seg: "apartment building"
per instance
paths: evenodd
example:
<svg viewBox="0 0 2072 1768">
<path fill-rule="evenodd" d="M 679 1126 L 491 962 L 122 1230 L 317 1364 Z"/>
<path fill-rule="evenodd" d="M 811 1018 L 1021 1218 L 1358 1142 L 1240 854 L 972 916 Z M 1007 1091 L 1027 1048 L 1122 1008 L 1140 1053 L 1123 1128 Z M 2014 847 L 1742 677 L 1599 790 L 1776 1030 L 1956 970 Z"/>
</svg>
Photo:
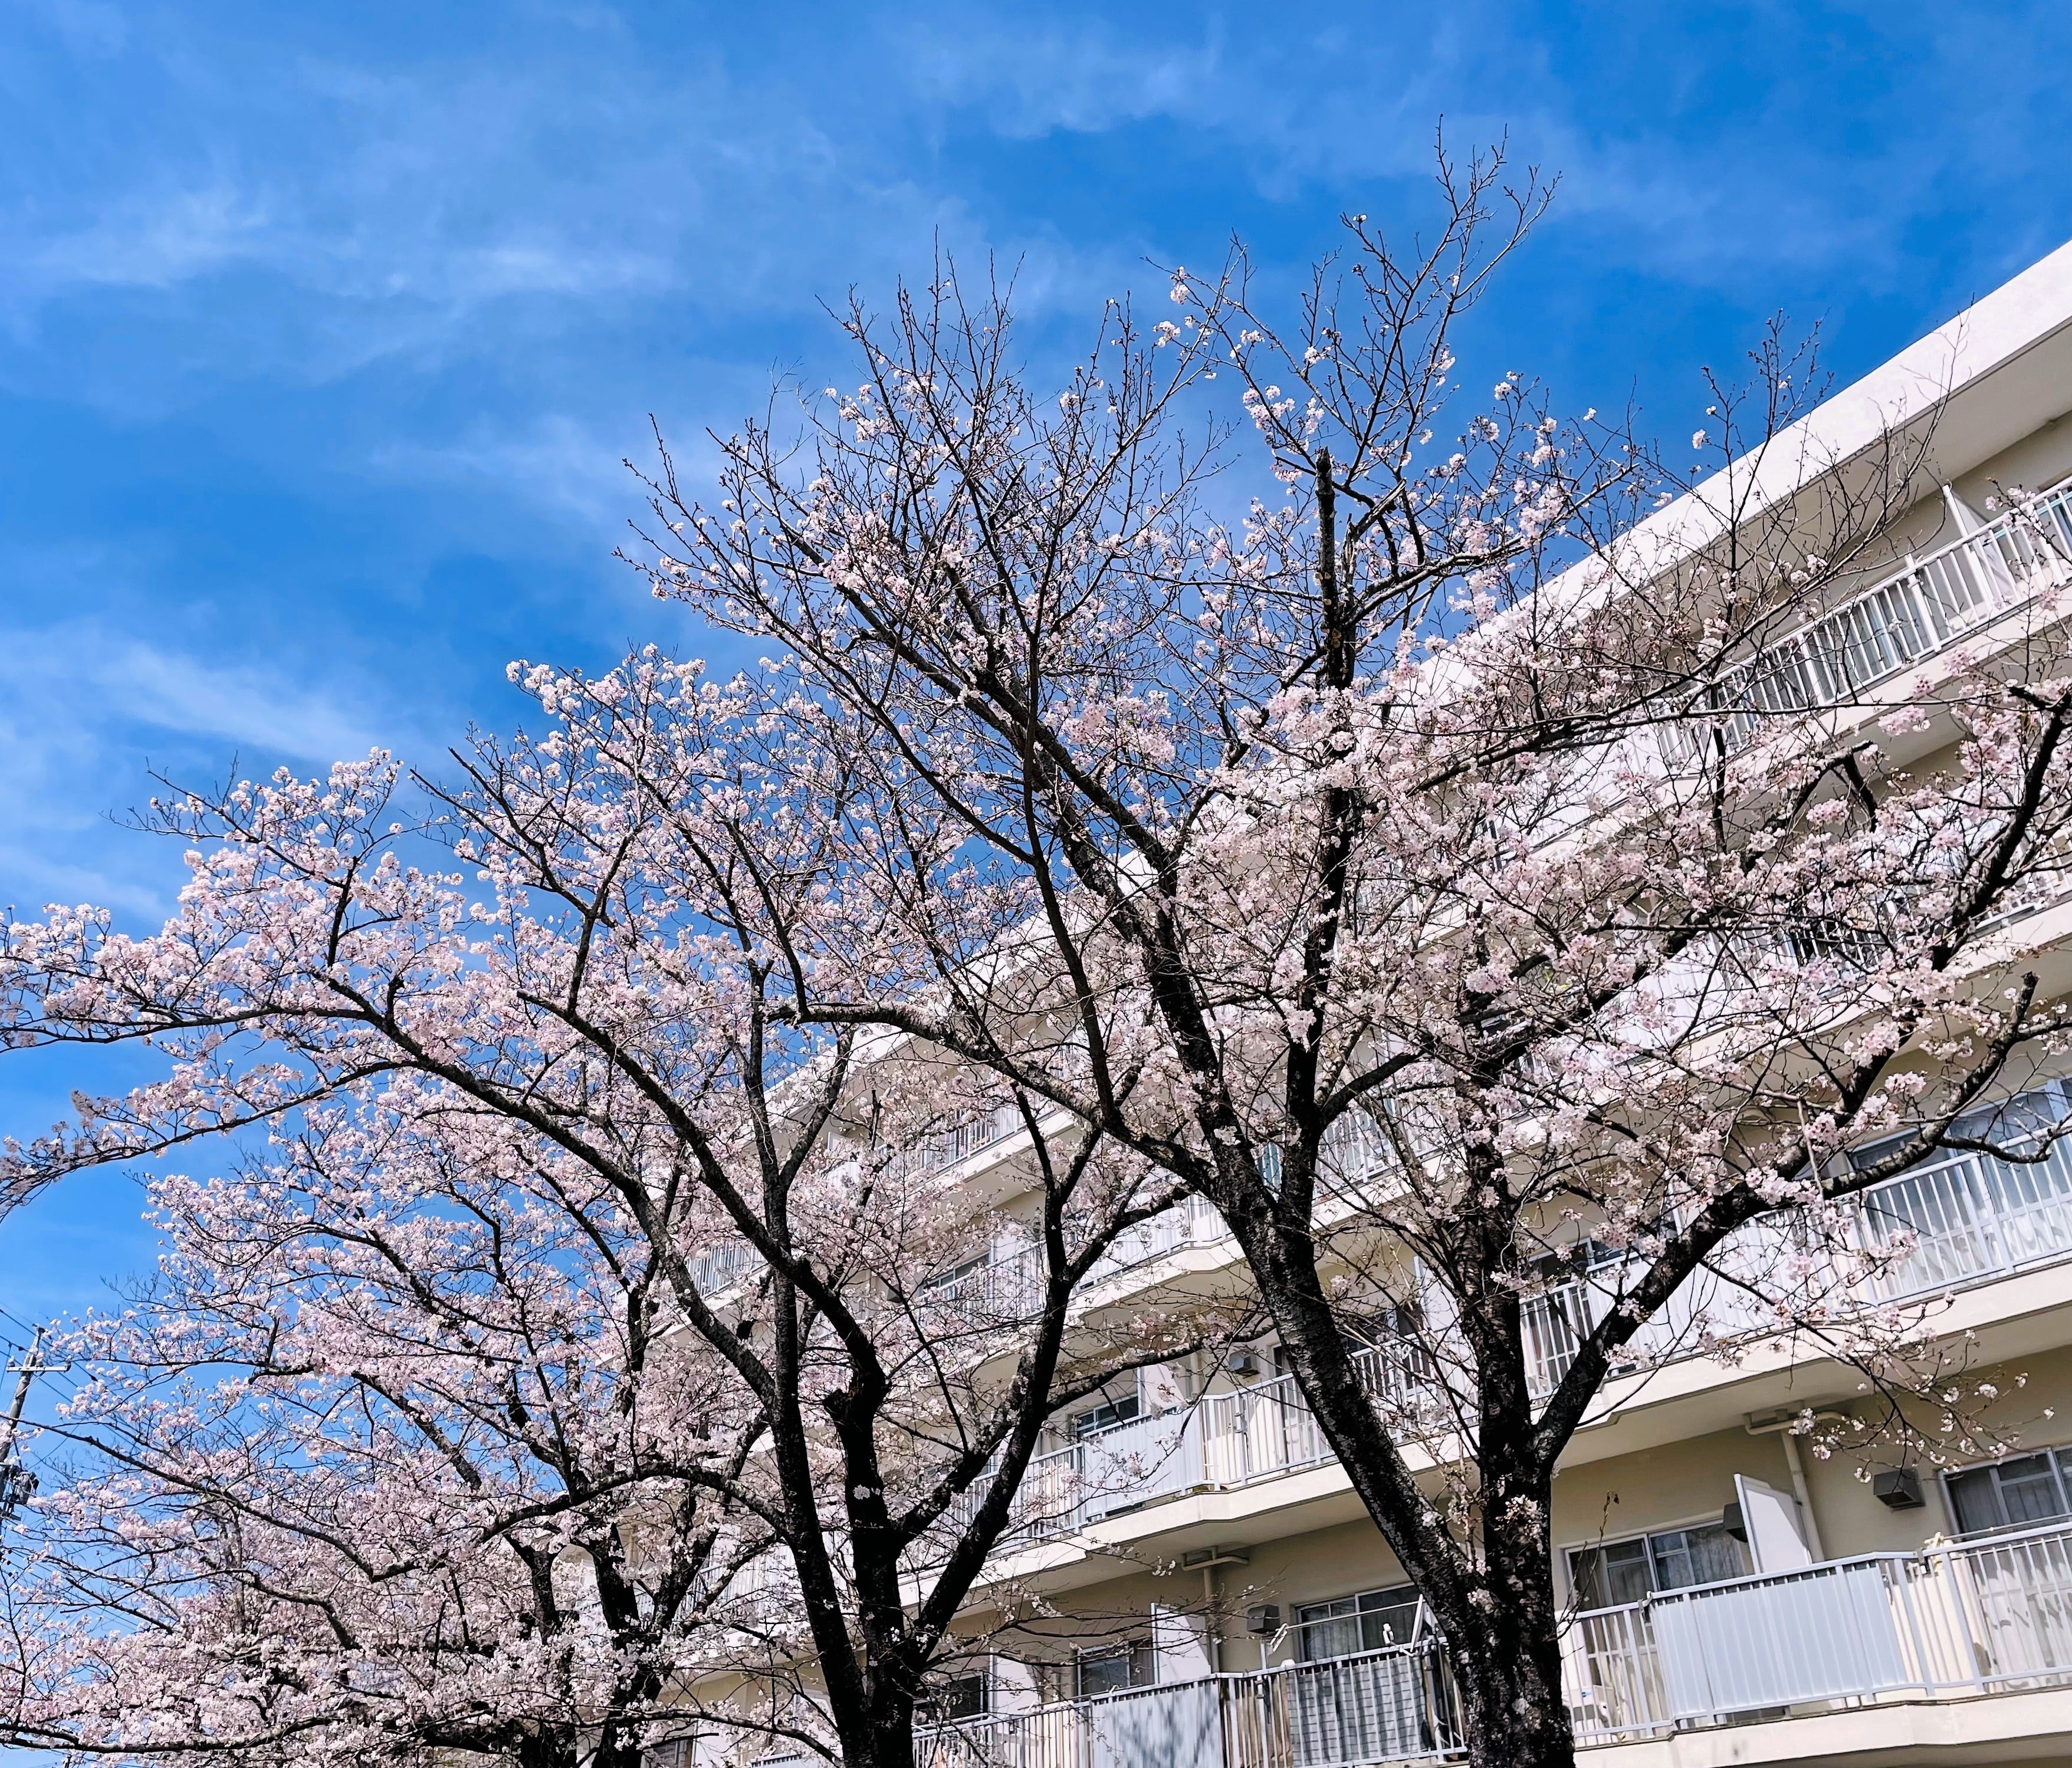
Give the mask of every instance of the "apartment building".
<svg viewBox="0 0 2072 1768">
<path fill-rule="evenodd" d="M 1692 1355 L 1614 1382 L 1564 1459 L 1555 1488 L 1556 1581 L 1568 1606 L 1565 1697 L 1587 1758 L 1614 1768 L 1788 1762 L 1938 1764 L 2072 1761 L 2072 1145 L 2028 1164 L 1950 1154 L 1877 1186 L 1856 1207 L 1865 1244 L 1910 1243 L 1859 1301 L 1923 1301 L 1990 1400 L 1995 1455 L 1813 1452 L 1868 1409 L 1861 1376 L 1810 1344 L 1749 1340 L 1728 1357 Z M 1001 1554 L 999 1586 L 1041 1611 L 1019 1643 L 976 1602 L 972 1635 L 989 1642 L 945 1688 L 931 1746 L 945 1760 L 1009 1761 L 1024 1768 L 1328 1768 L 1445 1758 L 1456 1745 L 1451 1696 L 1433 1630 L 1268 1342 L 1150 1371 L 1063 1416 L 1026 1485 L 1021 1524 Z M 2066 246 L 1824 405 L 1807 422 L 1817 458 L 1846 463 L 1896 426 L 1931 435 L 1936 488 L 1897 524 L 1893 569 L 1824 606 L 1751 663 L 1747 693 L 1777 710 L 1894 693 L 1960 646 L 1992 646 L 2042 589 L 2072 578 L 2072 253 Z M 1212 1210 L 1191 1201 L 1137 1231 L 1103 1264 L 1079 1305 L 1112 1314 L 1190 1287 L 1239 1282 L 1242 1262 Z M 1018 1117 L 1005 1113 L 963 1125 L 942 1158 L 997 1203 L 997 1244 L 943 1281 L 944 1305 L 992 1306 L 1026 1280 L 1015 1197 L 1030 1151 Z M 1528 1349 L 1538 1388 L 1550 1391 L 1603 1293 L 1586 1268 L 1528 1308 Z M 2020 907 L 2045 948 L 2065 952 L 2045 988 L 2072 988 L 2072 902 L 2041 894 Z M 2072 1083 L 2045 1078 L 1993 1110 L 2055 1122 L 2072 1108 Z M 1411 1396 L 1433 1371 L 1378 1347 L 1361 1353 L 1376 1389 Z M 1651 1331 L 1676 1332 L 1676 1307 Z"/>
</svg>

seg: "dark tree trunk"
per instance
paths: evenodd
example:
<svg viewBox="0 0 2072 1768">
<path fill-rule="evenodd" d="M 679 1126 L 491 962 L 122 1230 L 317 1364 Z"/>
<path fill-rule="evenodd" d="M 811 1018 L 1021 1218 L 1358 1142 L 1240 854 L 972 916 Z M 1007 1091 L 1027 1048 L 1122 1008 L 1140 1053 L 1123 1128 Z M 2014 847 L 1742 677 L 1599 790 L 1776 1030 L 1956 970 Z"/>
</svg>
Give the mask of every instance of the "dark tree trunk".
<svg viewBox="0 0 2072 1768">
<path fill-rule="evenodd" d="M 1560 1638 L 1560 1616 L 1554 1590 L 1546 1482 L 1510 1481 L 1511 1496 L 1491 1506 L 1483 1526 L 1485 1585 L 1469 1598 L 1479 1622 L 1449 1643 L 1461 1700 L 1463 1736 L 1472 1768 L 1569 1768 L 1574 1759 L 1573 1730 L 1563 1696 Z"/>
<path fill-rule="evenodd" d="M 865 1738 L 866 1754 L 861 1759 L 846 1762 L 845 1768 L 915 1768 L 915 1744 L 913 1712 L 911 1704 L 902 1702 L 882 1702 L 872 1717 Z"/>
<path fill-rule="evenodd" d="M 1484 1634 L 1450 1644 L 1461 1706 L 1461 1721 L 1470 1768 L 1570 1768 L 1576 1759 L 1572 1731 L 1560 1697 L 1559 1651 L 1546 1640 L 1525 1635 L 1523 1630 L 1500 1622 Z"/>
<path fill-rule="evenodd" d="M 598 1746 L 591 1761 L 591 1768 L 643 1768 L 644 1751 L 636 1739 L 623 1730 L 615 1727 Z"/>
</svg>

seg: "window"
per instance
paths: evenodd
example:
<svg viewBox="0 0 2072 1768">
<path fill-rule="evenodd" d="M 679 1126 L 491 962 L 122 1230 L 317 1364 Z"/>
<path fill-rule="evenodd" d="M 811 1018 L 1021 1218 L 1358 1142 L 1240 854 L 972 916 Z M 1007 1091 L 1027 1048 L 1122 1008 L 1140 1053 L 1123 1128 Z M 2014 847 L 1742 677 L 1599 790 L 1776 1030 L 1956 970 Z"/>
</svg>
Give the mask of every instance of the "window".
<svg viewBox="0 0 2072 1768">
<path fill-rule="evenodd" d="M 1153 1652 L 1149 1642 L 1135 1642 L 1083 1653 L 1077 1660 L 1077 1692 L 1079 1698 L 1085 1699 L 1151 1685 L 1156 1680 Z"/>
<path fill-rule="evenodd" d="M 949 1675 L 930 1688 L 925 1698 L 931 1717 L 938 1722 L 949 1723 L 983 1717 L 989 1709 L 988 1677 L 982 1670 Z"/>
<path fill-rule="evenodd" d="M 1104 1396 L 1096 1405 L 1074 1415 L 1071 1422 L 1071 1435 L 1075 1440 L 1083 1439 L 1133 1421 L 1143 1416 L 1143 1404 L 1140 1393 L 1128 1392 L 1118 1396 Z"/>
<path fill-rule="evenodd" d="M 952 1268 L 925 1280 L 918 1286 L 917 1295 L 927 1296 L 952 1289 L 974 1274 L 983 1272 L 989 1260 L 987 1255 L 981 1252 Z"/>
<path fill-rule="evenodd" d="M 1280 1146 L 1267 1144 L 1256 1149 L 1256 1162 L 1262 1183 L 1268 1191 L 1277 1194 L 1281 1183 L 1283 1174 L 1283 1154 Z"/>
<path fill-rule="evenodd" d="M 2066 1465 L 2072 1451 L 2045 1450 L 1946 1475 L 1945 1486 L 1959 1534 L 1968 1534 L 2016 1527 L 2072 1515 L 2066 1495 L 2072 1486 L 2072 1466 Z"/>
<path fill-rule="evenodd" d="M 1405 1585 L 1297 1608 L 1296 1614 L 1299 1657 L 1305 1662 L 1328 1659 L 1410 1643 L 1418 1636 L 1421 1605 L 1414 1588 Z"/>
<path fill-rule="evenodd" d="M 1881 929 L 1861 927 L 1840 916 L 1816 915 L 1786 930 L 1786 940 L 1794 962 L 1803 967 L 1823 960 L 1847 972 L 1873 969 L 1884 956 L 1887 944 Z"/>
<path fill-rule="evenodd" d="M 1744 1575 L 1749 1569 L 1742 1546 L 1716 1522 L 1569 1551 L 1570 1581 L 1580 1610 L 1589 1610 L 1619 1606 L 1641 1601 L 1651 1593 L 1720 1581 Z"/>
</svg>

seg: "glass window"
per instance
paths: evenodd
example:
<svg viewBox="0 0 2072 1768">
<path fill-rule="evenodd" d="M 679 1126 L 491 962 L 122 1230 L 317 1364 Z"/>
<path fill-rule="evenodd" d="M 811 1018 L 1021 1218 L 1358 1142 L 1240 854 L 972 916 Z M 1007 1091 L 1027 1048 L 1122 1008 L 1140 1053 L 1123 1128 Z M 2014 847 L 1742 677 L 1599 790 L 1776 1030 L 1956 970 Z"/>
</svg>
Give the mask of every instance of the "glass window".
<svg viewBox="0 0 2072 1768">
<path fill-rule="evenodd" d="M 2054 1519 L 2072 1514 L 2072 1504 L 2068 1504 L 2061 1452 L 2045 1451 L 1947 1475 L 1946 1485 L 1959 1532 L 1969 1534 Z"/>
<path fill-rule="evenodd" d="M 2005 1526 L 1996 1495 L 1992 1469 L 1988 1466 L 1950 1475 L 1946 1481 L 1958 1532 L 1963 1535 L 1980 1532 Z"/>
<path fill-rule="evenodd" d="M 1151 1646 L 1147 1643 L 1136 1643 L 1082 1654 L 1077 1662 L 1078 1695 L 1083 1699 L 1149 1685 L 1155 1680 L 1154 1663 Z"/>
<path fill-rule="evenodd" d="M 1642 1538 L 1572 1551 L 1570 1558 L 1572 1581 L 1579 1606 L 1585 1610 L 1620 1606 L 1642 1600 L 1652 1589 L 1653 1582 L 1646 1540 Z"/>
<path fill-rule="evenodd" d="M 951 1675 L 930 1689 L 927 1701 L 934 1717 L 945 1723 L 983 1717 L 989 1709 L 987 1675 L 981 1671 Z"/>
<path fill-rule="evenodd" d="M 1420 1603 L 1414 1588 L 1408 1585 L 1366 1593 L 1300 1608 L 1296 1612 L 1299 1655 L 1306 1662 L 1346 1656 L 1412 1642 L 1418 1635 Z"/>
<path fill-rule="evenodd" d="M 2048 1454 L 2038 1454 L 2004 1463 L 1996 1469 L 2001 1499 L 2010 1523 L 2018 1524 L 2049 1519 L 2065 1515 L 2066 1510 L 2056 1471 Z"/>
<path fill-rule="evenodd" d="M 1131 1392 L 1118 1396 L 1104 1396 L 1098 1404 L 1073 1416 L 1071 1433 L 1075 1438 L 1083 1438 L 1137 1420 L 1142 1413 L 1142 1404 L 1140 1394 Z"/>
<path fill-rule="evenodd" d="M 1742 1576 L 1747 1569 L 1741 1544 L 1717 1523 L 1648 1536 L 1657 1589 L 1671 1589 L 1716 1582 Z"/>
<path fill-rule="evenodd" d="M 1578 1607 L 1585 1611 L 1638 1602 L 1653 1592 L 1717 1582 L 1745 1575 L 1749 1569 L 1744 1548 L 1720 1523 L 1712 1523 L 1570 1551 L 1570 1580 Z"/>
<path fill-rule="evenodd" d="M 917 1293 L 923 1295 L 931 1295 L 958 1285 L 962 1281 L 983 1271 L 988 1262 L 987 1256 L 980 1254 L 967 1260 L 962 1263 L 923 1281 L 919 1286 Z"/>
</svg>

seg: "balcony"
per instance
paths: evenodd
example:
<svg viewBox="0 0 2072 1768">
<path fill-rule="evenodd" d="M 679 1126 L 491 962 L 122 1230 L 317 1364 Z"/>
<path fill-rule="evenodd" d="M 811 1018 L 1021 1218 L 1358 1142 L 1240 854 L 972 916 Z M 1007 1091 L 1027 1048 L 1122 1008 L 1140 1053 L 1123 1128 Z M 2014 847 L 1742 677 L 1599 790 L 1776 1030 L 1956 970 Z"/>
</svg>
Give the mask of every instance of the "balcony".
<svg viewBox="0 0 2072 1768">
<path fill-rule="evenodd" d="M 977 1329 L 1026 1321 L 1041 1298 L 1045 1271 L 1040 1249 L 1025 1246 L 998 1250 L 925 1285 L 916 1293 L 916 1304 L 927 1318 Z M 1161 1257 L 1191 1246 L 1211 1244 L 1226 1237 L 1221 1220 L 1205 1199 L 1189 1196 L 1123 1233 L 1092 1265 L 1072 1302 L 1075 1313 L 1098 1302 L 1100 1286 Z"/>
<path fill-rule="evenodd" d="M 1443 1659 L 1431 1641 L 1375 1652 L 1246 1674 L 1218 1675 L 995 1714 L 923 1732 L 917 1740 L 916 1762 L 927 1768 L 1353 1768 L 1357 1765 L 1437 1759 L 1458 1752 Z"/>
<path fill-rule="evenodd" d="M 1864 1194 L 1859 1231 L 1866 1244 L 1898 1254 L 1871 1285 L 1874 1300 L 1900 1300 L 2003 1276 L 2072 1252 L 2072 1145 L 2054 1142 L 2041 1161 L 2019 1166 L 1971 1152 L 1949 1155 L 1885 1182 Z"/>
<path fill-rule="evenodd" d="M 710 1301 L 739 1286 L 754 1273 L 763 1268 L 763 1260 L 746 1240 L 729 1236 L 717 1240 L 692 1257 L 689 1266 L 690 1281 L 701 1296 Z"/>
<path fill-rule="evenodd" d="M 972 1115 L 928 1138 L 918 1152 L 918 1162 L 923 1171 L 946 1171 L 1023 1130 L 1026 1125 L 1018 1106 L 1009 1100 Z"/>
<path fill-rule="evenodd" d="M 1910 557 L 1903 569 L 1732 668 L 1720 680 L 1716 708 L 1693 707 L 1693 724 L 1712 722 L 1729 754 L 1754 742 L 1766 722 L 1840 705 L 2012 611 L 2043 590 L 2072 581 L 2072 479 L 2066 479 L 2019 504 L 1982 528 L 1917 558 Z M 1691 725 L 1664 727 L 1661 746 L 1672 767 L 1687 767 L 1699 759 L 1704 738 Z"/>
<path fill-rule="evenodd" d="M 1751 1719 L 1795 1717 L 1893 1701 L 1940 1701 L 2059 1685 L 2072 1678 L 2072 1530 L 2060 1525 L 1926 1549 L 1919 1554 L 1870 1556 L 1655 1594 L 1641 1603 L 1576 1615 L 1564 1641 L 1564 1693 L 1581 1742 L 1618 1742 Z"/>
<path fill-rule="evenodd" d="M 1049 1451 L 1033 1460 L 1019 1499 L 1010 1544 L 1056 1537 L 1187 1492 L 1235 1490 L 1331 1463 L 1333 1453 L 1291 1375 L 1206 1393 L 1185 1409 L 1129 1421 Z M 2072 1142 L 2058 1142 L 2037 1161 L 2018 1164 L 1971 1152 L 1944 1156 L 1869 1189 L 1856 1201 L 1853 1236 L 1872 1257 L 1867 1277 L 1837 1274 L 1848 1298 L 1861 1305 L 1924 1298 L 2072 1256 Z M 1572 1363 L 1580 1338 L 1618 1302 L 1623 1266 L 1612 1262 L 1527 1300 L 1523 1323 L 1530 1388 L 1544 1400 Z M 1708 1342 L 1774 1329 L 1763 1307 L 1730 1279 L 1700 1272 L 1635 1338 L 1636 1364 L 1698 1355 Z M 1355 1359 L 1363 1382 L 1384 1414 L 1443 1427 L 1450 1402 L 1446 1374 L 1408 1342 L 1361 1349 Z M 1794 1232 L 1789 1217 L 1764 1223 L 1732 1256 L 1758 1264 L 1776 1256 Z M 2055 1120 L 2072 1103 L 2054 1084 L 2001 1109 L 2026 1109 L 2040 1121 Z M 1178 1227 L 1160 1229 L 1176 1245 L 1186 1244 Z"/>
<path fill-rule="evenodd" d="M 1659 1593 L 1639 1604 L 1572 1616 L 1564 1639 L 1564 1698 L 1583 1746 L 1640 1743 L 1694 1730 L 1958 1702 L 2072 1686 L 2072 1528 L 2060 1525 L 1901 1554 L 1868 1556 Z M 923 1732 L 918 1759 L 934 1768 L 1330 1768 L 1437 1760 L 1459 1754 L 1456 1700 L 1438 1641 L 1427 1638 L 1355 1656 L 1217 1675 L 993 1714 Z M 1967 1731 L 1984 1737 L 1992 1725 L 1975 1706 Z"/>
<path fill-rule="evenodd" d="M 1089 1434 L 1033 1459 L 1018 1495 L 1012 1540 L 1018 1544 L 1063 1535 L 1186 1492 L 1234 1489 L 1333 1462 L 1333 1453 L 1290 1375 L 1203 1396 L 1187 1408 L 1127 1421 Z M 1408 1346 L 1363 1348 L 1354 1359 L 1363 1384 L 1386 1412 L 1440 1404 L 1435 1373 Z"/>
<path fill-rule="evenodd" d="M 1865 1190 L 1855 1200 L 1852 1240 L 1873 1261 L 1866 1277 L 1848 1278 L 1840 1299 L 1862 1305 L 1922 1299 L 2072 1256 L 2072 1141 L 2058 1141 L 2035 1160 L 2017 1163 L 1971 1151 L 1942 1155 Z M 1737 1261 L 1758 1270 L 1789 1246 L 1793 1226 L 1786 1216 L 1762 1224 L 1725 1250 L 1726 1278 L 1702 1271 L 1686 1283 L 1632 1342 L 1636 1357 L 1654 1362 L 1696 1352 L 1703 1340 L 1757 1333 L 1772 1323 L 1749 1291 L 1729 1280 Z M 1618 1302 L 1627 1266 L 1613 1261 L 1526 1301 L 1523 1324 L 1530 1388 L 1538 1399 L 1550 1394 L 1572 1363 L 1580 1339 Z M 1996 1108 L 2003 1114 L 2027 1112 L 2038 1129 L 2072 1112 L 2072 1093 L 2057 1083 Z"/>
<path fill-rule="evenodd" d="M 1090 1270 L 1086 1281 L 1090 1289 L 1158 1258 L 1191 1246 L 1212 1244 L 1227 1238 L 1224 1224 L 1212 1205 L 1202 1197 L 1191 1194 L 1121 1234 Z"/>
</svg>

